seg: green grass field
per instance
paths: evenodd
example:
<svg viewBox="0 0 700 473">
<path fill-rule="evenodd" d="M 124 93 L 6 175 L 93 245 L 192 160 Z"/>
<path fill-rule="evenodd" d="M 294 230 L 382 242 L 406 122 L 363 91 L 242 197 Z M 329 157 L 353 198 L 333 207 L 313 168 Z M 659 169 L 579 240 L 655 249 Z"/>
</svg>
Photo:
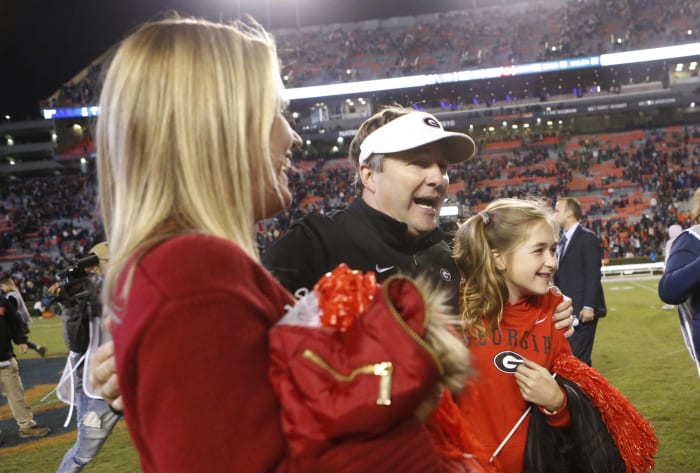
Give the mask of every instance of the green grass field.
<svg viewBox="0 0 700 473">
<path fill-rule="evenodd" d="M 656 292 L 657 279 L 643 280 L 618 279 L 614 278 L 604 282 L 609 311 L 607 317 L 600 322 L 592 362 L 639 410 L 655 426 L 660 442 L 655 471 L 659 473 L 699 473 L 700 467 L 700 380 L 682 341 L 675 311 L 664 311 Z M 74 432 L 60 436 L 33 441 L 11 448 L 0 448 L 0 471 L 7 473 L 31 472 L 36 473 L 53 472 L 74 440 Z M 120 423 L 95 463 L 87 467 L 86 472 L 114 473 L 139 472 L 136 454 L 130 443 L 124 423 Z M 50 319 L 32 324 L 31 338 L 37 343 L 44 343 L 51 347 L 63 347 L 60 331 L 60 319 Z M 42 393 L 32 393 L 32 403 L 40 398 L 54 386 L 47 386 Z M 42 409 L 55 407 L 55 402 L 36 407 Z M 200 434 L 193 432 L 193 437 Z"/>
</svg>

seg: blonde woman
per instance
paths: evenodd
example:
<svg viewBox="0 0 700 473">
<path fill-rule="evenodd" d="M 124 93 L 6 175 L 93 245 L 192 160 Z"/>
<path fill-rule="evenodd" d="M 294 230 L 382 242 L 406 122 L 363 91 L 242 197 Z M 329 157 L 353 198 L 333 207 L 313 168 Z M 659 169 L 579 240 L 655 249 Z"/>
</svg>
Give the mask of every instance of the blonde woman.
<svg viewBox="0 0 700 473">
<path fill-rule="evenodd" d="M 281 424 L 281 410 L 268 378 L 268 332 L 294 298 L 260 265 L 254 238 L 254 222 L 277 213 L 292 201 L 285 172 L 300 138 L 281 115 L 285 106 L 273 39 L 257 25 L 224 25 L 201 20 L 172 18 L 144 25 L 121 44 L 107 72 L 100 100 L 100 117 L 97 125 L 98 163 L 101 205 L 111 253 L 103 291 L 104 307 L 110 316 L 118 378 L 111 378 L 106 395 L 113 394 L 118 379 L 126 420 L 144 472 L 393 471 L 426 472 L 435 470 L 438 459 L 426 433 L 411 412 L 397 427 L 376 436 L 337 443 L 320 457 L 289 460 Z M 103 382 L 99 365 L 96 379 Z M 420 386 L 430 392 L 434 386 Z"/>
<path fill-rule="evenodd" d="M 2 290 L 8 300 L 14 305 L 24 324 L 24 325 L 27 336 L 30 332 L 28 324 L 32 322 L 32 318 L 27 308 L 24 300 L 18 287 L 12 278 L 7 278 L 0 281 L 0 290 Z M 48 350 L 45 346 L 35 344 L 28 340 L 27 346 L 38 353 L 44 359 Z"/>
</svg>

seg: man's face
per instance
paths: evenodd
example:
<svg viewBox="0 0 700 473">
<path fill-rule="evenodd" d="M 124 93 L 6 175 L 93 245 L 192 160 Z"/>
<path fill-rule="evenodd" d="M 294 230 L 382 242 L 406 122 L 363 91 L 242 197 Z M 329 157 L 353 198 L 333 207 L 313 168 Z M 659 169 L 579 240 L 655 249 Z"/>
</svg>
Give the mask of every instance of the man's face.
<svg viewBox="0 0 700 473">
<path fill-rule="evenodd" d="M 563 201 L 558 201 L 555 206 L 554 211 L 555 217 L 557 221 L 561 226 L 565 228 L 567 221 L 569 212 L 565 202 Z"/>
<path fill-rule="evenodd" d="M 406 151 L 384 156 L 381 171 L 375 171 L 365 166 L 360 170 L 364 186 L 363 199 L 372 207 L 407 225 L 409 236 L 416 239 L 424 238 L 435 229 L 439 222 L 439 216 L 446 194 L 449 182 L 447 171 L 448 161 L 446 151 L 441 143 L 437 142 Z"/>
</svg>

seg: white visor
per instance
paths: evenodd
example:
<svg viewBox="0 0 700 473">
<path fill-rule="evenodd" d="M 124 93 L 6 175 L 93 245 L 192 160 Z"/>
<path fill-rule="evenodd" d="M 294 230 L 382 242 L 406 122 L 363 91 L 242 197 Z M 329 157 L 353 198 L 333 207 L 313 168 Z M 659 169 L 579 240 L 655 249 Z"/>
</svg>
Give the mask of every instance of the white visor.
<svg viewBox="0 0 700 473">
<path fill-rule="evenodd" d="M 439 121 L 431 114 L 424 112 L 411 112 L 387 123 L 369 134 L 360 145 L 359 166 L 374 154 L 389 154 L 409 150 L 431 143 L 444 140 L 448 146 L 448 159 L 450 164 L 456 164 L 471 158 L 474 154 L 476 146 L 472 138 L 462 133 L 445 131 Z"/>
</svg>

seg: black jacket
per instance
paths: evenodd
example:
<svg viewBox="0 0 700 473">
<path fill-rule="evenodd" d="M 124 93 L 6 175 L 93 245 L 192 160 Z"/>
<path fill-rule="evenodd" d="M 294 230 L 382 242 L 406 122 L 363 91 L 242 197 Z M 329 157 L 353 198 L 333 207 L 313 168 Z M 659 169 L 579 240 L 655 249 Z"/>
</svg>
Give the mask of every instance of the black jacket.
<svg viewBox="0 0 700 473">
<path fill-rule="evenodd" d="M 81 297 L 66 299 L 61 301 L 62 309 L 63 330 L 64 340 L 68 348 L 73 352 L 81 354 L 86 352 L 90 341 L 90 322 L 91 318 L 101 316 L 102 308 L 100 297 L 100 291 L 102 284 L 102 278 L 90 277 L 85 280 L 86 288 L 85 292 Z"/>
<path fill-rule="evenodd" d="M 263 254 L 262 263 L 291 293 L 302 287 L 310 290 L 322 275 L 334 269 L 341 263 L 345 263 L 352 269 L 375 272 L 378 282 L 398 272 L 411 276 L 424 274 L 437 286 L 449 292 L 456 314 L 460 276 L 442 232 L 438 229 L 419 242 L 409 240 L 407 225 L 392 218 L 370 207 L 361 199 L 357 197 L 347 209 L 324 215 L 313 213 L 294 223 L 287 233 L 278 240 Z"/>
<path fill-rule="evenodd" d="M 556 429 L 548 425 L 540 409 L 532 408 L 526 448 L 524 473 L 625 473 L 626 469 L 621 456 L 598 410 L 582 390 L 575 383 L 558 376 L 557 381 L 565 389 L 571 420 L 569 429 Z"/>
<path fill-rule="evenodd" d="M 0 296 L 0 361 L 6 361 L 14 357 L 12 342 L 16 344 L 26 344 L 28 341 L 25 328 L 25 324 L 12 304 L 7 301 L 4 296 Z"/>
<path fill-rule="evenodd" d="M 601 280 L 601 268 L 603 253 L 600 241 L 595 234 L 579 225 L 575 231 L 567 247 L 558 264 L 558 268 L 554 277 L 554 284 L 566 295 L 572 299 L 574 314 L 579 314 L 584 305 L 594 309 L 596 316 L 601 317 L 605 316 L 606 306 Z"/>
</svg>

